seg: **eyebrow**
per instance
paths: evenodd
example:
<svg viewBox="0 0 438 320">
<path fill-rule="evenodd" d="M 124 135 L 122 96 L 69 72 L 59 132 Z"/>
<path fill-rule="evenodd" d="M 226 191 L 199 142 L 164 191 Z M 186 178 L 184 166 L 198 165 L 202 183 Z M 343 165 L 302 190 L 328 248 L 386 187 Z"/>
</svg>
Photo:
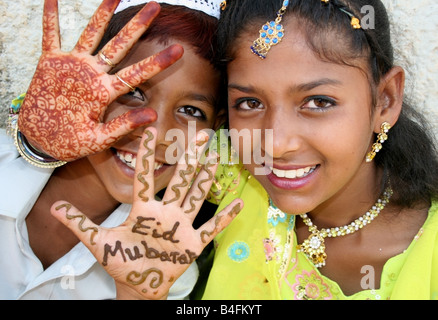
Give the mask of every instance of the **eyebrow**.
<svg viewBox="0 0 438 320">
<path fill-rule="evenodd" d="M 216 104 L 216 99 L 212 96 L 206 96 L 204 95 L 191 92 L 187 92 L 182 96 L 185 98 L 192 100 L 206 103 L 209 107 L 214 108 L 215 108 Z"/>
<path fill-rule="evenodd" d="M 246 87 L 235 84 L 229 84 L 228 87 L 228 89 L 233 89 L 246 93 L 254 93 L 252 92 L 256 91 L 252 86 Z"/>
<path fill-rule="evenodd" d="M 318 80 L 291 86 L 291 90 L 292 92 L 299 91 L 306 92 L 304 91 L 309 91 L 320 86 L 328 85 L 337 86 L 341 85 L 342 83 L 341 81 L 333 79 L 328 78 L 324 78 Z M 228 85 L 228 89 L 233 89 L 238 90 L 245 93 L 253 93 L 258 90 L 256 90 L 253 86 L 248 86 L 246 87 L 231 83 L 231 84 Z"/>
<path fill-rule="evenodd" d="M 309 91 L 320 86 L 328 85 L 337 86 L 341 85 L 342 83 L 341 81 L 333 79 L 328 78 L 324 78 L 318 80 L 293 86 L 293 91 Z"/>
</svg>

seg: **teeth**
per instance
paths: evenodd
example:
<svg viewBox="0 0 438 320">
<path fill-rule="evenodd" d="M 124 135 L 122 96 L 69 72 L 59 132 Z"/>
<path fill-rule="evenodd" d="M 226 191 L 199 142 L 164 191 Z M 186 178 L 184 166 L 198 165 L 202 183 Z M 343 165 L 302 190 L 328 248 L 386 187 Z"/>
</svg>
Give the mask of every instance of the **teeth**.
<svg viewBox="0 0 438 320">
<path fill-rule="evenodd" d="M 292 179 L 297 178 L 301 178 L 306 176 L 315 170 L 316 166 L 312 166 L 314 167 L 308 167 L 302 168 L 295 170 L 282 170 L 271 167 L 269 167 L 273 174 L 281 178 L 287 178 Z"/>
<path fill-rule="evenodd" d="M 136 157 L 132 154 L 130 153 L 117 150 L 117 154 L 118 158 L 128 166 L 133 169 L 135 169 L 136 163 Z M 155 162 L 154 165 L 154 170 L 159 170 L 162 166 L 163 168 L 163 163 Z"/>
<path fill-rule="evenodd" d="M 129 153 L 125 153 L 125 157 L 124 158 L 126 162 L 132 162 L 133 158 L 133 155 Z"/>
<path fill-rule="evenodd" d="M 163 163 L 159 163 L 155 162 L 154 170 L 159 170 L 162 166 L 163 168 Z"/>
</svg>

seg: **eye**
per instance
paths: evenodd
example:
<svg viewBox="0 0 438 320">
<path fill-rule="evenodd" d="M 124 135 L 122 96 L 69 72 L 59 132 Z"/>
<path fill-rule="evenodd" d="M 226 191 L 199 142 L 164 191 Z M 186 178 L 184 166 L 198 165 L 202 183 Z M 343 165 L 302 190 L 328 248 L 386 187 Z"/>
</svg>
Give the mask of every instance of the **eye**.
<svg viewBox="0 0 438 320">
<path fill-rule="evenodd" d="M 244 98 L 246 99 L 240 99 L 235 103 L 236 104 L 232 107 L 238 110 L 252 110 L 261 109 L 263 108 L 263 104 L 262 103 L 255 99 L 248 99 Z"/>
<path fill-rule="evenodd" d="M 179 108 L 178 108 L 177 112 L 185 114 L 191 117 L 193 117 L 202 120 L 206 120 L 207 118 L 205 113 L 200 109 L 196 107 L 192 106 L 184 106 Z"/>
<path fill-rule="evenodd" d="M 134 98 L 144 101 L 145 101 L 145 98 L 143 93 L 139 88 L 135 88 L 135 90 L 128 93 L 126 95 L 131 97 Z"/>
<path fill-rule="evenodd" d="M 329 108 L 336 106 L 336 102 L 331 98 L 323 96 L 313 96 L 315 97 L 310 97 L 306 99 L 305 103 L 302 108 L 314 109 L 324 111 Z"/>
<path fill-rule="evenodd" d="M 144 107 L 147 100 L 147 99 L 143 91 L 138 88 L 135 88 L 135 90 L 131 92 L 125 94 L 117 98 L 116 102 L 127 107 L 136 108 Z"/>
</svg>

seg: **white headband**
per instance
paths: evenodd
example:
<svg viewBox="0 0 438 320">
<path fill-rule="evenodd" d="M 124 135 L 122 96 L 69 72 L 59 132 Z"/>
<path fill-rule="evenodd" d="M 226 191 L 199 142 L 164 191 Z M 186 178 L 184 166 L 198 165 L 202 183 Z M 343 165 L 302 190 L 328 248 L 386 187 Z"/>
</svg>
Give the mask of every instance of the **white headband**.
<svg viewBox="0 0 438 320">
<path fill-rule="evenodd" d="M 154 0 L 159 3 L 164 3 L 174 5 L 179 5 L 188 7 L 188 8 L 201 11 L 209 15 L 214 17 L 219 18 L 220 14 L 220 6 L 221 0 Z M 117 13 L 130 7 L 149 2 L 149 0 L 121 0 L 115 12 Z"/>
</svg>

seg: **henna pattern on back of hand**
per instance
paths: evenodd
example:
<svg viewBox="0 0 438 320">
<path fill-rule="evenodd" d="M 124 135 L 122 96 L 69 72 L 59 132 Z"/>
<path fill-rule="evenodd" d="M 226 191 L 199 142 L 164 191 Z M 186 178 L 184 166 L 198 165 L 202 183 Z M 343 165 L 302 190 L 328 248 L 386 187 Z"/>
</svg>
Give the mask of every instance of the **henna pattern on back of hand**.
<svg viewBox="0 0 438 320">
<path fill-rule="evenodd" d="M 20 111 L 19 126 L 20 130 L 26 133 L 26 137 L 31 140 L 42 141 L 39 145 L 44 145 L 45 151 L 50 154 L 62 154 L 65 159 L 77 157 L 78 150 L 83 149 L 88 150 L 92 153 L 96 152 L 95 147 L 96 142 L 83 138 L 89 133 L 90 127 L 95 126 L 95 121 L 99 120 L 101 104 L 108 105 L 110 101 L 110 93 L 99 78 L 99 74 L 86 62 L 66 56 L 58 56 L 51 58 L 46 58 L 43 63 L 43 67 L 37 69 Z M 114 141 L 105 141 L 109 145 Z M 88 114 L 88 118 L 84 118 L 84 114 Z"/>
</svg>

